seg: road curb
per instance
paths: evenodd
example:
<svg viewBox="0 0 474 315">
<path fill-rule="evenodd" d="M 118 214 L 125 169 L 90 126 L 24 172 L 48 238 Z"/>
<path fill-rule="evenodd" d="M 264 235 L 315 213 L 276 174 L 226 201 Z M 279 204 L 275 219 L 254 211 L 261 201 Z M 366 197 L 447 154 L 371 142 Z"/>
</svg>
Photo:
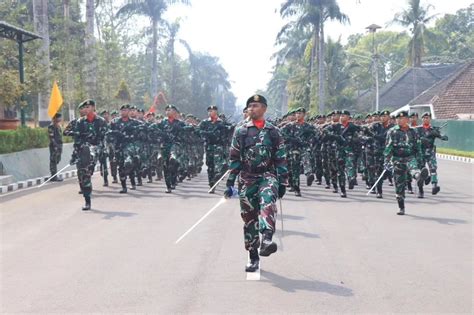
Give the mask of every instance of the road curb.
<svg viewBox="0 0 474 315">
<path fill-rule="evenodd" d="M 50 176 L 42 176 L 44 177 L 39 177 L 22 181 L 17 182 L 2 186 L 0 186 L 0 195 L 3 194 L 8 193 L 22 189 L 31 187 L 38 186 L 44 183 Z M 59 174 L 58 177 L 63 180 L 69 178 L 77 177 L 77 170 L 70 170 Z M 95 171 L 99 171 L 99 165 L 96 165 Z"/>
<path fill-rule="evenodd" d="M 454 161 L 466 163 L 474 163 L 474 158 L 471 158 L 459 156 L 445 154 L 441 154 L 437 153 L 436 156 L 438 159 Z"/>
</svg>

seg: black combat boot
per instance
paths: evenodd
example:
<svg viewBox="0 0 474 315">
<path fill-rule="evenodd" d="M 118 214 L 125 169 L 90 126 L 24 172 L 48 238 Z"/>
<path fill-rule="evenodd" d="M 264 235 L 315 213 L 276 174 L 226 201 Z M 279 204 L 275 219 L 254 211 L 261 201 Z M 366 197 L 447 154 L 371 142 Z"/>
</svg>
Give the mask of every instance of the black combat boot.
<svg viewBox="0 0 474 315">
<path fill-rule="evenodd" d="M 137 186 L 143 186 L 142 179 L 142 177 L 138 176 L 137 179 L 138 179 L 136 187 Z"/>
<path fill-rule="evenodd" d="M 414 194 L 411 180 L 407 182 L 407 192 L 410 194 Z"/>
<path fill-rule="evenodd" d="M 105 175 L 104 180 L 103 186 L 106 187 L 109 185 L 108 181 L 108 177 L 106 176 Z"/>
<path fill-rule="evenodd" d="M 135 178 L 132 174 L 132 176 L 130 176 L 131 186 L 133 186 L 129 189 L 133 190 L 136 190 L 136 185 Z"/>
<path fill-rule="evenodd" d="M 172 192 L 172 190 L 170 186 L 167 186 L 166 191 L 165 189 L 165 193 L 169 193 L 168 194 Z"/>
<path fill-rule="evenodd" d="M 440 187 L 436 184 L 438 183 L 433 183 L 432 186 L 432 195 L 435 195 L 440 192 Z"/>
<path fill-rule="evenodd" d="M 259 268 L 259 257 L 258 250 L 256 249 L 251 249 L 249 252 L 249 262 L 246 266 L 245 271 L 248 272 L 254 272 L 258 270 Z"/>
<path fill-rule="evenodd" d="M 309 174 L 307 177 L 307 186 L 312 186 L 313 181 L 314 183 L 315 176 L 313 174 Z"/>
<path fill-rule="evenodd" d="M 345 186 L 341 186 L 340 189 L 341 191 L 340 196 L 341 198 L 345 198 L 347 197 L 346 190 Z"/>
<path fill-rule="evenodd" d="M 300 197 L 301 197 L 300 187 L 299 189 L 299 187 L 295 187 L 294 191 L 295 189 L 295 196 Z"/>
<path fill-rule="evenodd" d="M 419 193 L 418 191 L 418 196 L 416 196 L 420 199 L 423 199 L 424 197 L 424 192 L 423 183 L 422 183 L 418 185 Z"/>
<path fill-rule="evenodd" d="M 113 180 L 112 183 L 118 183 L 117 176 L 113 176 Z"/>
<path fill-rule="evenodd" d="M 416 173 L 414 177 L 415 177 L 418 186 L 423 185 L 425 180 L 429 175 L 429 172 L 427 168 L 425 167 L 419 172 L 421 173 Z"/>
<path fill-rule="evenodd" d="M 349 190 L 353 190 L 355 185 L 354 183 L 354 179 L 349 179 L 349 181 L 348 186 Z"/>
<path fill-rule="evenodd" d="M 383 190 L 383 182 L 382 184 L 380 180 L 376 188 L 377 191 L 376 198 L 381 199 L 383 199 L 383 194 L 382 196 Z"/>
<path fill-rule="evenodd" d="M 266 257 L 269 256 L 277 251 L 277 244 L 273 242 L 272 243 L 272 238 L 273 232 L 270 230 L 265 230 L 263 233 L 263 238 L 262 243 L 260 247 L 260 256 Z"/>
<path fill-rule="evenodd" d="M 127 193 L 127 191 L 126 180 L 121 180 L 122 191 L 121 189 L 119 192 L 119 193 L 123 194 Z"/>
<path fill-rule="evenodd" d="M 335 193 L 338 193 L 338 188 L 337 184 L 333 184 L 333 191 L 331 192 Z"/>
<path fill-rule="evenodd" d="M 86 211 L 91 209 L 91 197 L 89 196 L 84 196 L 85 201 L 85 205 L 82 208 L 83 211 Z"/>
<path fill-rule="evenodd" d="M 405 210 L 404 199 L 400 197 L 397 197 L 397 200 L 399 208 L 399 213 L 398 211 L 397 215 L 403 215 L 405 214 Z"/>
</svg>

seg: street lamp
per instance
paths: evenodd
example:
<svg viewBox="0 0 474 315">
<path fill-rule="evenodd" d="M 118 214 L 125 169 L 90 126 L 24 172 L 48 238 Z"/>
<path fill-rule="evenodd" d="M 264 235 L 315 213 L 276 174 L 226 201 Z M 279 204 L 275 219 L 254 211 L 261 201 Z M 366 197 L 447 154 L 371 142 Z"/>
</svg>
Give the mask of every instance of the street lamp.
<svg viewBox="0 0 474 315">
<path fill-rule="evenodd" d="M 378 67 L 378 57 L 375 44 L 375 34 L 377 30 L 378 29 L 382 28 L 381 26 L 374 24 L 372 24 L 365 28 L 371 33 L 372 33 L 373 53 L 373 57 L 372 55 L 374 68 L 375 84 L 376 95 L 375 98 L 375 103 L 376 111 L 379 111 L 379 88 Z"/>
</svg>

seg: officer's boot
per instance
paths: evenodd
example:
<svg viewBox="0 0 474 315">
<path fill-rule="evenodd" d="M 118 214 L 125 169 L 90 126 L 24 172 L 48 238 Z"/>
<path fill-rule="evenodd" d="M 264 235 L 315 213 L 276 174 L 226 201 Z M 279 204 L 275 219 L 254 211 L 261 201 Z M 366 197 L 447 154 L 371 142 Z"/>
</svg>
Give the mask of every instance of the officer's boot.
<svg viewBox="0 0 474 315">
<path fill-rule="evenodd" d="M 272 238 L 273 232 L 270 230 L 265 230 L 263 233 L 263 238 L 262 243 L 260 247 L 260 256 L 266 257 L 269 256 L 277 251 L 277 244 L 273 242 L 272 243 Z"/>
<path fill-rule="evenodd" d="M 413 194 L 414 193 L 413 191 L 412 182 L 410 179 L 407 183 L 407 190 L 409 194 Z"/>
<path fill-rule="evenodd" d="M 314 181 L 315 177 L 314 174 L 308 174 L 307 177 L 307 186 L 311 186 Z"/>
<path fill-rule="evenodd" d="M 249 262 L 246 266 L 245 271 L 248 272 L 254 272 L 258 270 L 259 268 L 259 257 L 258 250 L 256 249 L 251 249 L 249 252 Z"/>
<path fill-rule="evenodd" d="M 131 186 L 133 186 L 129 189 L 133 190 L 136 190 L 136 186 L 135 177 L 136 176 L 132 175 L 130 177 Z"/>
<path fill-rule="evenodd" d="M 325 189 L 330 189 L 331 186 L 329 181 L 327 180 L 326 179 L 326 184 Z"/>
<path fill-rule="evenodd" d="M 89 196 L 84 196 L 85 201 L 85 205 L 82 208 L 83 211 L 86 211 L 91 209 L 91 197 Z"/>
<path fill-rule="evenodd" d="M 397 195 L 397 200 L 399 208 L 399 213 L 398 211 L 397 215 L 403 215 L 405 214 L 405 210 L 404 199 L 402 197 L 398 197 Z"/>
<path fill-rule="evenodd" d="M 419 183 L 421 184 L 418 184 L 418 191 L 419 189 L 418 196 L 416 196 L 420 199 L 423 199 L 424 197 L 424 192 L 423 183 Z"/>
<path fill-rule="evenodd" d="M 340 196 L 341 198 L 345 198 L 347 197 L 346 190 L 345 186 L 341 186 L 340 189 L 341 191 Z"/>
<path fill-rule="evenodd" d="M 137 184 L 137 186 L 143 186 L 142 179 L 142 177 L 141 176 L 137 176 L 137 181 L 138 179 Z"/>
<path fill-rule="evenodd" d="M 378 183 L 376 189 L 377 191 L 376 198 L 381 199 L 383 198 L 383 194 L 382 196 L 383 190 L 383 185 L 382 181 L 378 181 L 380 182 Z"/>
<path fill-rule="evenodd" d="M 296 187 L 294 188 L 295 192 L 295 196 L 300 197 L 301 197 L 300 187 Z"/>
<path fill-rule="evenodd" d="M 333 191 L 331 192 L 335 193 L 338 193 L 338 188 L 337 184 L 333 184 Z"/>
<path fill-rule="evenodd" d="M 436 195 L 440 190 L 440 187 L 436 184 L 438 183 L 433 182 L 432 185 L 432 195 Z"/>
<path fill-rule="evenodd" d="M 118 192 L 122 194 L 128 193 L 127 192 L 126 180 L 121 180 L 121 183 L 122 189 Z"/>
<path fill-rule="evenodd" d="M 106 187 L 108 186 L 108 177 L 106 174 L 104 177 L 104 181 L 103 186 Z"/>
</svg>

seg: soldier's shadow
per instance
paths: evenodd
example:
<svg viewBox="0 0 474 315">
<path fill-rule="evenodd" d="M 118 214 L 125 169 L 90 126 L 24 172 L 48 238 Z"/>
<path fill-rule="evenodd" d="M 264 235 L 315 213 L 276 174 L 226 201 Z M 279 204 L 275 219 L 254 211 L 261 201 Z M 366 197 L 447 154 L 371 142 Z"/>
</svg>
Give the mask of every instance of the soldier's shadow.
<svg viewBox="0 0 474 315">
<path fill-rule="evenodd" d="M 293 279 L 289 278 L 267 271 L 262 270 L 260 275 L 264 278 L 263 282 L 268 282 L 275 287 L 289 293 L 294 293 L 298 291 L 303 291 L 322 292 L 327 293 L 333 295 L 345 297 L 351 297 L 354 295 L 352 289 L 340 285 L 336 285 L 325 282 L 320 281 L 307 277 L 305 277 L 309 280 L 303 279 Z"/>
<path fill-rule="evenodd" d="M 436 223 L 447 225 L 464 224 L 468 224 L 466 220 L 458 219 L 447 218 L 427 217 L 419 216 L 411 214 L 407 214 L 404 216 L 410 217 L 416 220 L 420 220 L 438 222 Z"/>
<path fill-rule="evenodd" d="M 137 213 L 130 212 L 110 211 L 104 211 L 96 209 L 91 209 L 90 212 L 91 213 L 103 215 L 105 216 L 101 219 L 110 220 L 114 218 L 126 218 L 131 217 L 137 215 Z"/>
<path fill-rule="evenodd" d="M 292 236 L 301 236 L 307 238 L 318 239 L 321 237 L 317 234 L 309 233 L 305 232 L 288 230 L 285 230 L 281 232 L 282 239 L 283 238 L 284 238 Z"/>
</svg>

